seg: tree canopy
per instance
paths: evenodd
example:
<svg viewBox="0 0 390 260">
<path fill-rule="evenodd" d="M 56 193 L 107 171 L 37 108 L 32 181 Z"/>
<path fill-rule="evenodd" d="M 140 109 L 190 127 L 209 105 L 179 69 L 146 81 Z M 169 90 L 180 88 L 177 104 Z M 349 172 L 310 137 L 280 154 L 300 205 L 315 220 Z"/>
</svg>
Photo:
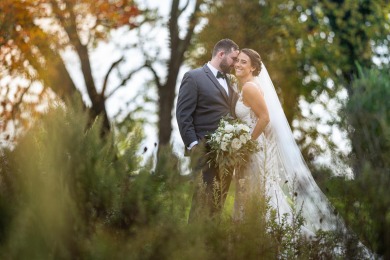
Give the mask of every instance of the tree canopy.
<svg viewBox="0 0 390 260">
<path fill-rule="evenodd" d="M 258 51 L 269 72 L 282 103 L 289 122 L 296 132 L 304 155 L 317 155 L 324 152 L 324 148 L 318 145 L 319 138 L 333 148 L 338 147 L 331 138 L 335 125 L 339 128 L 341 124 L 337 108 L 342 106 L 346 96 L 352 93 L 351 82 L 357 71 L 357 63 L 365 67 L 376 66 L 374 59 L 380 63 L 389 63 L 390 5 L 384 0 L 366 1 L 353 1 L 349 0 L 329 1 L 309 1 L 305 0 L 291 1 L 280 0 L 272 1 L 241 1 L 228 0 L 220 2 L 205 15 L 207 22 L 196 38 L 194 46 L 188 56 L 190 65 L 197 66 L 210 59 L 213 43 L 222 38 L 230 38 L 236 41 L 241 48 L 252 48 Z M 328 113 L 327 117 L 314 113 L 317 108 Z M 317 127 L 321 124 L 327 124 L 326 130 L 320 133 Z M 308 111 L 302 111 L 301 102 L 309 103 Z M 314 158 L 310 156 L 306 159 Z"/>
<path fill-rule="evenodd" d="M 126 26 L 130 30 L 138 26 L 141 20 L 137 19 L 142 14 L 133 0 L 25 0 L 5 0 L 0 2 L 0 78 L 5 79 L 1 83 L 1 112 L 3 120 L 1 127 L 4 131 L 11 123 L 17 128 L 29 121 L 43 101 L 50 99 L 50 93 L 54 93 L 57 98 L 66 99 L 76 95 L 81 98 L 79 85 L 84 86 L 90 103 L 91 118 L 101 115 L 104 120 L 103 128 L 108 129 L 110 125 L 106 112 L 105 101 L 107 97 L 108 79 L 111 72 L 123 59 L 113 62 L 105 77 L 104 83 L 98 84 L 93 74 L 90 56 L 90 52 L 99 42 L 109 40 L 111 30 Z M 79 62 L 82 81 L 76 83 L 70 74 L 63 56 L 64 51 L 70 51 L 75 54 Z M 22 80 L 23 84 L 15 84 L 15 79 Z M 124 79 L 129 76 L 125 74 Z M 126 83 L 125 79 L 122 84 Z"/>
</svg>

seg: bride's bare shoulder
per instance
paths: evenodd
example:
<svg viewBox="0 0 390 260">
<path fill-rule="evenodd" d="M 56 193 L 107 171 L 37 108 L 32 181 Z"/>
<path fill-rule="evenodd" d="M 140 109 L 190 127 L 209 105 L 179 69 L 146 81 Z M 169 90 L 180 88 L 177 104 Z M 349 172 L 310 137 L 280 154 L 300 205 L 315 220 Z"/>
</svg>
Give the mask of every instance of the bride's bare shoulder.
<svg viewBox="0 0 390 260">
<path fill-rule="evenodd" d="M 244 83 L 242 90 L 243 88 L 243 92 L 247 92 L 249 94 L 255 94 L 259 92 L 260 92 L 261 95 L 265 95 L 264 94 L 261 88 L 257 83 L 251 81 Z"/>
</svg>

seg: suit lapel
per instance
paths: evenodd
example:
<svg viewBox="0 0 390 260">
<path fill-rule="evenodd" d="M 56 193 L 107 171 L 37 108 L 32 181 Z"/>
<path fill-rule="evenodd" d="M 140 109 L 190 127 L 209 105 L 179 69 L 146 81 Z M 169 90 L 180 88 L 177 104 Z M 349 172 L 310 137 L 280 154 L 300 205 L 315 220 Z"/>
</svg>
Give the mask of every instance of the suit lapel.
<svg viewBox="0 0 390 260">
<path fill-rule="evenodd" d="M 231 101 L 230 100 L 225 90 L 220 84 L 215 77 L 212 72 L 207 66 L 207 63 L 203 68 L 206 74 L 213 83 L 215 87 L 217 87 L 220 92 L 227 102 Z M 229 89 L 229 93 L 231 93 L 230 91 Z"/>
<path fill-rule="evenodd" d="M 231 83 L 228 76 L 227 78 L 226 76 L 227 86 L 228 84 L 229 98 L 229 102 L 231 102 L 231 99 L 232 101 L 234 91 L 231 85 Z"/>
<path fill-rule="evenodd" d="M 236 117 L 235 110 L 235 106 L 238 99 L 238 96 L 236 92 L 233 88 L 229 79 L 229 77 L 227 77 L 227 80 L 229 92 L 229 107 L 230 105 L 231 115 L 234 117 Z"/>
</svg>

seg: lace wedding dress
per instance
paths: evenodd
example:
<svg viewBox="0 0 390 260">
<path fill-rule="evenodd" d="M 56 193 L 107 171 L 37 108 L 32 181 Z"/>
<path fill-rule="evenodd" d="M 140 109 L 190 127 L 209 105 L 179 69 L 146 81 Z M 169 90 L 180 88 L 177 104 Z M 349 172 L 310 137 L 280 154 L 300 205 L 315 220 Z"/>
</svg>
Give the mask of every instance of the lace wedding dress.
<svg viewBox="0 0 390 260">
<path fill-rule="evenodd" d="M 260 151 L 252 155 L 246 165 L 239 171 L 235 173 L 236 185 L 236 190 L 234 208 L 234 219 L 238 220 L 242 218 L 245 213 L 245 206 L 249 198 L 264 196 L 269 199 L 269 204 L 276 212 L 277 221 L 281 221 L 284 215 L 287 215 L 287 221 L 291 223 L 298 211 L 306 221 L 302 230 L 306 235 L 311 235 L 320 229 L 326 231 L 345 227 L 340 218 L 334 214 L 335 210 L 315 182 L 305 162 L 295 141 L 276 93 L 265 67 L 264 66 L 259 76 L 255 78 L 255 82 L 249 83 L 255 85 L 264 96 L 270 116 L 270 122 L 257 140 L 260 146 Z M 240 93 L 240 97 L 236 104 L 235 111 L 237 117 L 248 125 L 252 129 L 256 126 L 257 118 L 252 110 L 244 104 Z"/>
<path fill-rule="evenodd" d="M 316 183 L 305 161 L 295 140 L 272 82 L 264 64 L 260 73 L 250 84 L 254 84 L 263 95 L 269 113 L 270 121 L 263 132 L 258 138 L 260 151 L 252 155 L 244 167 L 235 173 L 236 191 L 234 206 L 234 219 L 241 220 L 245 214 L 245 207 L 249 199 L 260 199 L 268 198 L 269 206 L 277 212 L 276 221 L 282 222 L 283 215 L 287 215 L 287 222 L 292 223 L 297 211 L 304 219 L 304 224 L 301 228 L 302 234 L 308 237 L 313 237 L 318 230 L 329 231 L 340 231 L 347 234 L 347 228 L 342 218 L 336 214 L 334 208 Z M 237 117 L 253 129 L 257 122 L 257 117 L 250 107 L 246 106 L 243 102 L 241 94 L 236 87 L 239 97 L 235 109 Z M 366 259 L 372 259 L 373 255 L 359 240 L 358 245 L 363 251 Z"/>
<path fill-rule="evenodd" d="M 268 197 L 271 208 L 276 209 L 278 221 L 285 214 L 292 215 L 291 201 L 291 194 L 286 194 L 288 189 L 283 190 L 283 186 L 287 186 L 286 180 L 283 176 L 283 167 L 277 159 L 277 149 L 276 144 L 273 140 L 272 135 L 272 129 L 269 124 L 261 135 L 257 139 L 260 147 L 260 151 L 252 155 L 248 162 L 241 171 L 235 172 L 236 190 L 234 210 L 234 218 L 237 220 L 241 219 L 245 213 L 245 205 L 249 202 L 248 200 L 262 196 Z M 243 102 L 240 92 L 239 97 L 235 108 L 236 116 L 252 129 L 254 128 L 257 122 L 257 117 L 250 107 L 246 106 Z M 257 87 L 262 94 L 264 93 L 255 82 L 249 82 Z"/>
</svg>

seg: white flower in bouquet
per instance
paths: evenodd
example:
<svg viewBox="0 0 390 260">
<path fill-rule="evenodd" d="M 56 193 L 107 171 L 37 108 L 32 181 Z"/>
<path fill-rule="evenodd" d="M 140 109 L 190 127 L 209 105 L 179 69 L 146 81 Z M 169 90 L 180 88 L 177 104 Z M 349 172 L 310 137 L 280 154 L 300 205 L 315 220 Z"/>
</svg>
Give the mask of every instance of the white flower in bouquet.
<svg viewBox="0 0 390 260">
<path fill-rule="evenodd" d="M 249 134 L 250 130 L 250 129 L 247 125 L 243 124 L 239 124 L 238 123 L 237 128 L 239 132 L 241 131 L 248 132 Z"/>
<path fill-rule="evenodd" d="M 221 142 L 221 148 L 223 151 L 227 151 L 228 149 L 227 150 L 228 143 L 226 142 Z"/>
<path fill-rule="evenodd" d="M 246 143 L 250 138 L 247 137 L 249 136 L 245 134 L 241 134 L 243 135 L 239 135 L 241 136 L 239 137 L 241 142 L 244 144 L 246 144 Z"/>
<path fill-rule="evenodd" d="M 230 134 L 225 134 L 222 139 L 222 141 L 230 141 L 233 136 L 233 134 L 229 133 Z"/>
<path fill-rule="evenodd" d="M 236 129 L 234 130 L 238 133 L 243 130 L 244 125 L 242 124 L 238 124 L 237 126 L 236 124 Z"/>
<path fill-rule="evenodd" d="M 230 133 L 234 131 L 235 129 L 235 127 L 234 126 L 230 124 L 226 124 L 224 128 L 224 129 L 226 133 Z"/>
<path fill-rule="evenodd" d="M 241 148 L 242 146 L 242 142 L 239 140 L 241 139 L 235 138 L 232 140 L 232 144 L 231 145 L 234 150 L 237 150 Z"/>
</svg>

